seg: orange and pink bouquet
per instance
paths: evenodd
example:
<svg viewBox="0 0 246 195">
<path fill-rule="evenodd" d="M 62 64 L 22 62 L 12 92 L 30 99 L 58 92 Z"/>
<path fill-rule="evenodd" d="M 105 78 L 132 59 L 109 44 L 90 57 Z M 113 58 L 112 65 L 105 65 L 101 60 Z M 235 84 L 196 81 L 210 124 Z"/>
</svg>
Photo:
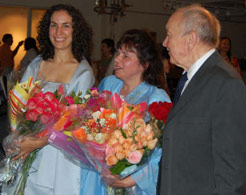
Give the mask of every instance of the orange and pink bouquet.
<svg viewBox="0 0 246 195">
<path fill-rule="evenodd" d="M 73 137 L 84 151 L 86 156 L 92 165 L 100 172 L 103 167 L 108 169 L 114 174 L 121 174 L 124 169 L 132 165 L 140 164 L 140 162 L 143 162 L 147 152 L 154 149 L 158 140 L 155 136 L 150 125 L 145 125 L 144 116 L 147 106 L 146 102 L 136 105 L 131 105 L 121 99 L 118 94 L 111 94 L 111 92 L 103 91 L 102 94 L 106 93 L 109 101 L 106 105 L 110 107 L 106 108 L 100 108 L 96 111 L 91 113 L 91 116 L 85 120 L 83 125 L 72 133 Z M 124 177 L 130 174 L 129 171 L 127 171 L 120 176 Z"/>
<path fill-rule="evenodd" d="M 112 132 L 115 130 L 117 122 L 116 113 L 116 109 L 115 105 L 114 96 L 111 92 L 107 91 L 103 91 L 102 93 L 98 93 L 97 89 L 94 88 L 90 89 L 85 97 L 85 104 L 86 106 L 84 110 L 85 115 L 81 116 L 82 120 L 81 126 L 73 131 L 72 135 L 74 139 L 84 152 L 87 158 L 94 167 L 100 171 L 101 165 L 104 161 L 105 156 L 106 144 L 110 137 Z M 96 89 L 97 93 L 94 93 Z"/>
<path fill-rule="evenodd" d="M 149 124 L 146 125 L 145 121 L 141 118 L 135 118 L 129 122 L 124 128 L 116 129 L 113 133 L 107 145 L 106 152 L 106 160 L 107 164 L 110 168 L 111 174 L 120 174 L 122 178 L 130 174 L 124 169 L 131 166 L 135 164 L 134 169 L 132 166 L 131 170 L 136 169 L 138 164 L 144 163 L 144 158 L 149 152 L 155 148 L 159 138 L 156 137 L 152 128 Z"/>
<path fill-rule="evenodd" d="M 149 106 L 148 111 L 152 119 L 146 124 L 142 117 L 138 118 L 134 118 L 126 124 L 121 128 L 116 129 L 113 133 L 107 145 L 106 154 L 106 160 L 107 164 L 110 168 L 111 173 L 125 177 L 142 167 L 148 159 L 152 152 L 160 141 L 160 137 L 162 133 L 168 115 L 172 106 L 172 103 L 162 102 L 154 102 Z"/>
</svg>

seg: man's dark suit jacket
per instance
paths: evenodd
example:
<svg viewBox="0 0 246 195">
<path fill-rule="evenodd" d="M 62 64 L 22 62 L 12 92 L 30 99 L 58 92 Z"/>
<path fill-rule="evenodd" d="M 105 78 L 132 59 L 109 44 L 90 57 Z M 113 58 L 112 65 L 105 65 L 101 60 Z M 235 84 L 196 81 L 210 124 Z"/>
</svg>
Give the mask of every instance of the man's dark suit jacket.
<svg viewBox="0 0 246 195">
<path fill-rule="evenodd" d="M 232 67 L 224 62 L 217 52 L 214 52 L 203 64 L 193 77 L 184 91 L 178 102 L 169 114 L 163 136 L 163 143 L 162 170 L 160 174 L 160 194 L 167 195 L 240 195 L 246 194 L 246 89 L 244 84 L 240 77 Z"/>
</svg>

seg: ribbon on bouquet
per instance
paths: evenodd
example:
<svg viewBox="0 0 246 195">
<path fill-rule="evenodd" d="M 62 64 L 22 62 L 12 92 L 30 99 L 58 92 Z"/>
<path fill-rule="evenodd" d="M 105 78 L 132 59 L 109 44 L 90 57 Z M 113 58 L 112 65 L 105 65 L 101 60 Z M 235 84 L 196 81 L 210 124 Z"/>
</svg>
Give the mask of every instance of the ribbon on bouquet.
<svg viewBox="0 0 246 195">
<path fill-rule="evenodd" d="M 22 113 L 24 111 L 22 111 L 25 107 L 29 98 L 31 92 L 34 87 L 41 83 L 40 81 L 33 82 L 33 77 L 28 77 L 30 78 L 26 81 L 21 83 L 16 82 L 18 83 L 13 87 L 13 89 L 9 91 L 9 105 L 10 109 L 9 113 L 10 117 L 10 126 L 12 131 L 14 131 L 15 130 L 18 123 L 18 115 Z"/>
</svg>

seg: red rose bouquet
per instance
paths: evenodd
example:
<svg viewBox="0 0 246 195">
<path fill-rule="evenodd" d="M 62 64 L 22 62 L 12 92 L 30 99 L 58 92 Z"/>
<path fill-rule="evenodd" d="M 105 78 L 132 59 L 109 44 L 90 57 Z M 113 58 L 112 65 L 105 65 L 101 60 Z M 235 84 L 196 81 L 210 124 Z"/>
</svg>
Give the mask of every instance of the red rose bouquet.
<svg viewBox="0 0 246 195">
<path fill-rule="evenodd" d="M 149 106 L 148 111 L 151 117 L 149 124 L 151 124 L 152 127 L 155 133 L 159 137 L 161 136 L 164 129 L 167 118 L 169 113 L 171 109 L 173 104 L 172 103 L 164 102 L 154 102 Z"/>
<path fill-rule="evenodd" d="M 30 168 L 32 163 L 35 159 L 39 150 L 33 151 L 23 162 L 21 158 L 15 161 L 11 159 L 17 155 L 18 155 L 19 151 L 18 143 L 23 139 L 27 139 L 31 137 L 42 137 L 47 135 L 47 128 L 53 124 L 57 119 L 60 113 L 59 102 L 55 97 L 53 93 L 49 92 L 45 93 L 41 92 L 42 87 L 40 82 L 33 83 L 32 78 L 30 78 L 29 81 L 19 84 L 18 82 L 16 85 L 9 93 L 9 105 L 10 109 L 9 113 L 10 117 L 10 124 L 12 132 L 10 135 L 5 138 L 3 147 L 4 145 L 5 152 L 7 156 L 3 161 L 4 166 L 0 169 L 0 182 L 3 184 L 10 184 L 14 182 L 18 172 L 22 171 L 20 179 L 16 189 L 16 193 L 23 192 L 28 174 Z"/>
</svg>

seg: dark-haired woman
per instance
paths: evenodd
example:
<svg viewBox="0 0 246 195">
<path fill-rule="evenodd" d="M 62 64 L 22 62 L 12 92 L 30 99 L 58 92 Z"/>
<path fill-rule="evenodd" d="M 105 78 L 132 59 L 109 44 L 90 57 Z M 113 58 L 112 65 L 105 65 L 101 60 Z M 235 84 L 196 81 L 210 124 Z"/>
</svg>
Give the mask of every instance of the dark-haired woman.
<svg viewBox="0 0 246 195">
<path fill-rule="evenodd" d="M 145 101 L 149 106 L 153 102 L 165 101 L 170 102 L 169 97 L 165 91 L 155 86 L 160 86 L 160 80 L 163 66 L 158 54 L 157 48 L 155 43 L 147 32 L 142 30 L 133 29 L 125 32 L 119 41 L 117 47 L 118 50 L 114 62 L 115 75 L 107 77 L 99 84 L 99 91 L 108 90 L 118 94 L 126 101 L 131 104 L 138 104 Z M 153 153 L 150 160 L 146 166 L 122 180 L 118 180 L 115 176 L 104 174 L 103 177 L 110 186 L 118 188 L 127 188 L 131 187 L 135 190 L 134 194 L 147 194 L 152 195 L 156 194 L 156 189 L 159 166 L 158 165 L 162 152 L 160 148 L 156 148 Z M 100 195 L 105 194 L 107 189 L 99 174 L 82 168 L 81 173 L 81 195 L 92 194 L 96 194 Z M 147 116 L 146 121 L 150 118 Z"/>
<path fill-rule="evenodd" d="M 232 56 L 231 53 L 231 41 L 229 37 L 221 37 L 220 40 L 219 47 L 218 45 L 218 50 L 220 54 L 225 60 L 228 64 L 232 65 L 239 74 L 242 75 L 242 72 L 241 72 L 237 58 Z"/>
<path fill-rule="evenodd" d="M 64 5 L 54 5 L 45 14 L 39 25 L 38 38 L 41 51 L 41 55 L 34 59 L 28 67 L 21 81 L 27 80 L 29 76 L 33 76 L 34 80 L 44 80 L 48 82 L 43 91 L 55 91 L 61 83 L 65 86 L 67 92 L 77 91 L 81 91 L 85 94 L 86 90 L 94 84 L 94 77 L 91 69 L 87 61 L 92 32 L 88 25 L 79 11 L 72 6 Z M 30 169 L 24 193 L 26 195 L 75 195 L 79 194 L 80 188 L 80 168 L 72 163 L 58 150 L 47 143 L 47 137 L 41 138 L 32 138 L 27 138 L 20 142 L 20 152 L 17 158 L 25 158 L 35 149 L 41 148 L 37 156 Z M 2 191 L 8 194 L 13 194 L 14 189 L 6 188 Z"/>
</svg>

